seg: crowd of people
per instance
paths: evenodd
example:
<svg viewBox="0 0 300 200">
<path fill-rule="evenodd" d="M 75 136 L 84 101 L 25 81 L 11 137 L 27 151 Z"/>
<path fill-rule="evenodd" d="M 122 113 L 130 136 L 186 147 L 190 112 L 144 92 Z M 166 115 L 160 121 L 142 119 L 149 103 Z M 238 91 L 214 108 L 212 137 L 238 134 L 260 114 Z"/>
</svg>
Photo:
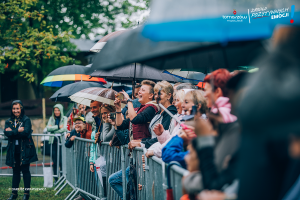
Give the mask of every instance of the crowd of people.
<svg viewBox="0 0 300 200">
<path fill-rule="evenodd" d="M 53 134 L 67 132 L 65 147 L 71 148 L 76 137 L 94 140 L 98 143 L 109 142 L 111 147 L 128 144 L 130 150 L 139 147 L 148 149 L 145 156 L 150 157 L 155 156 L 162 159 L 166 163 L 176 163 L 183 168 L 187 169 L 190 173 L 182 179 L 183 200 L 220 200 L 234 198 L 241 194 L 240 165 L 242 159 L 240 155 L 241 143 L 241 134 L 242 128 L 237 117 L 240 100 L 247 88 L 245 80 L 252 75 L 245 71 L 235 71 L 231 73 L 225 69 L 218 69 L 207 75 L 204 80 L 205 87 L 200 89 L 189 83 L 184 83 L 172 85 L 166 81 L 154 82 L 146 79 L 136 86 L 131 99 L 126 92 L 122 91 L 124 99 L 115 98 L 114 105 L 109 105 L 96 101 L 92 101 L 89 107 L 84 105 L 75 105 L 69 117 L 64 116 L 62 104 L 54 105 L 53 113 L 48 122 L 47 131 Z M 22 103 L 18 101 L 12 103 L 12 117 L 6 122 L 5 133 L 13 143 L 14 147 L 18 153 L 11 153 L 15 158 L 16 162 L 12 164 L 11 159 L 7 159 L 8 164 L 13 167 L 14 173 L 19 174 L 23 170 L 25 188 L 30 188 L 30 181 L 29 162 L 37 160 L 36 155 L 32 152 L 26 156 L 27 162 L 20 166 L 20 145 L 22 138 L 28 137 L 30 125 L 22 109 Z M 107 177 L 109 185 L 123 200 L 122 170 L 114 173 Z M 290 150 L 289 157 L 300 157 L 300 143 L 298 137 L 294 137 L 289 141 L 282 141 L 281 149 Z M 57 152 L 58 138 L 50 137 L 49 143 L 53 144 L 52 153 L 54 163 L 53 168 L 54 174 L 57 174 Z M 96 173 L 95 161 L 97 156 L 95 145 L 91 145 L 89 156 L 90 171 Z M 296 186 L 290 185 L 281 188 L 282 198 L 289 199 L 284 195 L 295 195 L 293 191 Z M 20 177 L 13 175 L 13 188 L 18 188 Z M 130 166 L 126 170 L 126 180 L 129 181 Z M 18 191 L 14 191 L 10 199 L 15 199 Z M 25 129 L 19 128 L 18 123 L 25 123 Z M 25 145 L 33 145 L 32 138 L 28 144 L 27 139 Z M 122 110 L 121 103 L 128 103 Z M 24 133 L 17 137 L 16 131 Z M 60 157 L 58 166 L 61 167 L 61 155 Z M 107 188 L 106 182 L 104 177 L 104 187 Z M 29 190 L 25 194 L 29 196 Z M 83 198 L 79 195 L 77 199 Z M 276 146 L 271 147 L 275 150 Z"/>
<path fill-rule="evenodd" d="M 225 69 L 219 69 L 204 77 L 205 87 L 200 89 L 189 83 L 180 83 L 173 85 L 166 81 L 155 82 L 148 80 L 144 80 L 136 88 L 132 98 L 122 90 L 123 99 L 115 98 L 114 106 L 95 101 L 91 102 L 90 107 L 79 105 L 74 106 L 72 113 L 67 120 L 58 113 L 63 111 L 58 104 L 54 108 L 54 113 L 47 126 L 49 132 L 53 133 L 67 129 L 71 132 L 66 135 L 67 139 L 65 145 L 68 148 L 72 147 L 75 137 L 79 137 L 94 140 L 98 143 L 109 142 L 110 147 L 128 144 L 130 151 L 136 147 L 147 148 L 146 157 L 155 156 L 162 159 L 165 163 L 175 163 L 191 172 L 182 179 L 183 200 L 188 199 L 195 199 L 208 200 L 212 198 L 217 199 L 236 198 L 239 184 L 238 173 L 238 156 L 241 130 L 235 112 L 239 96 L 247 87 L 241 83 L 249 74 L 244 71 L 236 71 L 232 73 Z M 107 177 L 109 185 L 123 200 L 122 169 Z M 96 173 L 95 162 L 96 148 L 93 144 L 90 149 L 90 171 Z M 130 166 L 125 171 L 127 183 L 129 180 Z M 126 107 L 121 109 L 121 103 L 127 103 Z M 165 110 L 169 111 L 174 117 L 173 119 Z M 104 177 L 104 187 L 106 188 L 106 177 Z M 111 116 L 113 112 L 116 116 Z M 78 199 L 82 198 L 79 194 Z"/>
</svg>

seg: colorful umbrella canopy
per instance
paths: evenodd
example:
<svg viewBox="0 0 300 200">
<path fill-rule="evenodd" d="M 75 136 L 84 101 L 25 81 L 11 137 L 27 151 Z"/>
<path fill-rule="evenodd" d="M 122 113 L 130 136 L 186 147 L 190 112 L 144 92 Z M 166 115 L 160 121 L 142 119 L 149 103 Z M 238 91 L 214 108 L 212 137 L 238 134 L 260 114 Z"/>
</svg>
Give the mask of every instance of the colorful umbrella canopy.
<svg viewBox="0 0 300 200">
<path fill-rule="evenodd" d="M 270 38 L 276 25 L 300 25 L 300 0 L 225 0 L 171 0 L 153 0 L 151 3 L 151 13 L 143 31 L 143 35 L 148 38 L 155 41 L 194 41 L 192 42 L 201 41 L 222 42 L 233 41 L 252 40 Z"/>
<path fill-rule="evenodd" d="M 91 87 L 80 91 L 76 93 L 69 97 L 71 100 L 72 101 L 89 106 L 90 106 L 91 101 L 96 101 L 100 102 L 114 106 L 115 95 L 119 93 L 112 89 L 111 89 L 95 87 Z M 121 104 L 122 108 L 126 106 L 123 103 Z"/>
<path fill-rule="evenodd" d="M 70 65 L 58 68 L 53 71 L 46 77 L 44 79 L 40 84 L 43 84 L 44 86 L 57 87 L 61 87 L 74 82 L 75 81 L 87 81 L 98 82 L 106 85 L 106 81 L 102 78 L 91 78 L 89 74 L 88 76 L 86 73 L 89 68 L 84 66 L 78 65 Z"/>
<path fill-rule="evenodd" d="M 65 86 L 56 91 L 50 98 L 53 101 L 71 102 L 70 101 L 69 95 L 70 96 L 84 89 L 94 87 L 101 87 L 105 88 L 101 84 L 96 82 L 80 81 L 80 82 L 73 83 Z"/>
<path fill-rule="evenodd" d="M 107 41 L 113 37 L 117 36 L 125 32 L 126 31 L 128 30 L 119 30 L 121 31 L 117 31 L 110 33 L 99 40 L 90 50 L 92 52 L 100 52 L 101 50 L 107 42 Z"/>
</svg>

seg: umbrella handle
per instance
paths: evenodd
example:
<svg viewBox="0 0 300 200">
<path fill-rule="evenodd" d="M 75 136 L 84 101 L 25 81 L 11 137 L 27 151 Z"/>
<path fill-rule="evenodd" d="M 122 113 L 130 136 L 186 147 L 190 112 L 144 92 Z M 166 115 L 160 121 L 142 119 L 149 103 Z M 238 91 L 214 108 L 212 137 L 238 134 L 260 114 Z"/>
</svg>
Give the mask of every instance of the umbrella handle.
<svg viewBox="0 0 300 200">
<path fill-rule="evenodd" d="M 58 93 L 57 97 L 56 95 L 56 99 L 55 102 L 57 102 L 57 99 L 58 97 L 61 93 Z"/>
</svg>

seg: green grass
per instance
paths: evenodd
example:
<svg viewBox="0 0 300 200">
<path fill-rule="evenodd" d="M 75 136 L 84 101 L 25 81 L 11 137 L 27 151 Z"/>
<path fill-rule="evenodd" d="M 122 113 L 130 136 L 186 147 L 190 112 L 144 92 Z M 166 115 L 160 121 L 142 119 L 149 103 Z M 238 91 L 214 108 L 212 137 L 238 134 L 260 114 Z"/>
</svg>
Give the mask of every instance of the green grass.
<svg viewBox="0 0 300 200">
<path fill-rule="evenodd" d="M 72 190 L 72 188 L 68 185 L 61 191 L 59 195 L 55 196 L 56 191 L 53 191 L 55 187 L 51 188 L 48 188 L 44 189 L 43 185 L 44 181 L 43 177 L 32 177 L 31 180 L 31 188 L 41 188 L 45 190 L 31 190 L 30 193 L 30 199 L 33 200 L 61 200 L 65 199 Z M 11 188 L 12 181 L 12 177 L 2 177 L 4 176 L 0 177 L 0 199 L 6 199 L 10 196 L 11 192 L 12 191 L 8 188 Z M 17 199 L 21 200 L 23 196 L 24 192 L 19 190 L 18 195 L 19 195 Z M 24 188 L 23 180 L 21 177 L 20 187 Z"/>
</svg>

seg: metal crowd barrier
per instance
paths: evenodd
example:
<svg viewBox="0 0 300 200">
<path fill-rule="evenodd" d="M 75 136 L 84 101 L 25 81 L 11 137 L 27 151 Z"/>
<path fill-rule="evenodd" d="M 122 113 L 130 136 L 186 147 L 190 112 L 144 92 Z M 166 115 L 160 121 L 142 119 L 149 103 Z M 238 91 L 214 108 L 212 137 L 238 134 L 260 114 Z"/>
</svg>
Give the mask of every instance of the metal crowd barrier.
<svg viewBox="0 0 300 200">
<path fill-rule="evenodd" d="M 56 189 L 60 188 L 56 194 L 57 196 L 68 183 L 74 190 L 68 195 L 66 199 L 73 199 L 78 194 L 79 194 L 86 199 L 99 199 L 116 200 L 121 198 L 118 195 L 110 186 L 108 182 L 108 177 L 112 174 L 122 169 L 123 195 L 123 199 L 126 199 L 126 191 L 127 183 L 125 175 L 126 168 L 129 166 L 129 150 L 127 145 L 118 148 L 114 147 L 110 147 L 108 142 L 103 142 L 100 147 L 91 140 L 80 138 L 75 138 L 73 147 L 69 149 L 64 146 L 65 140 L 63 136 L 62 140 L 63 170 L 63 176 L 59 184 Z M 156 157 L 148 158 L 145 157 L 145 172 L 143 168 L 142 155 L 145 155 L 147 149 L 139 148 L 135 148 L 132 153 L 134 164 L 135 162 L 137 173 L 137 190 L 140 183 L 142 189 L 137 191 L 137 199 L 142 200 L 149 200 L 155 199 L 162 200 L 166 198 L 166 164 L 161 159 Z M 106 176 L 103 180 L 103 183 L 106 184 L 106 193 L 101 185 L 98 175 L 95 176 L 96 170 L 93 174 L 89 168 L 90 148 L 96 148 L 97 158 L 101 155 L 106 159 Z M 175 200 L 179 200 L 182 195 L 181 178 L 188 173 L 188 171 L 177 166 L 171 166 L 171 181 Z"/>
<path fill-rule="evenodd" d="M 53 145 L 57 150 L 57 154 L 62 156 L 62 171 L 57 170 L 57 173 L 52 176 L 60 179 L 55 183 L 57 191 L 55 195 L 58 195 L 67 185 L 71 186 L 73 190 L 65 199 L 74 199 L 78 193 L 86 200 L 96 199 L 119 200 L 120 198 L 116 192 L 111 188 L 108 182 L 108 176 L 122 169 L 123 195 L 123 199 L 126 200 L 126 191 L 127 183 L 125 175 L 126 168 L 129 166 L 129 150 L 127 145 L 118 148 L 114 147 L 110 147 L 108 142 L 103 142 L 100 146 L 94 143 L 94 140 L 90 140 L 76 137 L 72 148 L 65 148 L 65 137 L 63 133 L 61 137 L 57 135 L 47 134 L 31 134 L 35 141 L 36 151 L 40 160 L 32 164 L 30 169 L 32 176 L 38 176 L 43 177 L 42 163 L 50 162 L 50 167 L 53 167 L 52 152 Z M 139 148 L 135 148 L 132 153 L 134 164 L 135 162 L 137 173 L 137 199 L 142 200 L 161 200 L 166 199 L 166 165 L 161 159 L 156 157 L 148 158 L 145 157 L 145 172 L 143 168 L 142 155 L 145 155 L 147 149 Z M 96 171 L 94 173 L 90 171 L 89 157 L 91 148 L 95 148 L 96 159 L 101 155 L 106 159 L 106 177 L 103 178 L 103 184 L 106 185 L 106 191 L 104 191 Z M 175 199 L 179 200 L 182 195 L 181 179 L 187 172 L 186 170 L 174 165 L 171 168 L 171 182 Z M 12 169 L 5 165 L 5 151 L 4 151 L 6 140 L 2 134 L 0 134 L 1 151 L 0 166 L 0 176 L 12 176 Z M 50 144 L 50 151 L 48 156 L 46 145 L 46 137 L 54 137 L 58 140 L 58 145 Z M 56 165 L 59 170 L 59 159 L 58 155 Z M 138 190 L 139 183 L 143 188 Z M 44 144 L 39 148 L 39 143 Z M 39 149 L 43 150 L 42 155 Z M 61 177 L 58 172 L 62 173 Z M 43 141 L 40 140 L 43 136 Z"/>
<path fill-rule="evenodd" d="M 57 148 L 57 152 L 56 150 L 57 155 L 61 155 L 60 148 L 61 144 L 60 140 L 60 136 L 57 134 L 32 134 L 32 137 L 35 143 L 36 152 L 38 157 L 38 161 L 35 162 L 30 164 L 30 168 L 31 176 L 38 177 L 43 177 L 43 164 L 49 164 L 50 167 L 54 167 L 53 156 L 53 148 Z M 3 134 L 5 133 L 0 133 L 0 142 L 1 146 L 0 155 L 1 155 L 0 160 L 0 176 L 12 176 L 13 174 L 12 168 L 7 166 L 5 163 L 6 159 L 6 151 L 8 143 L 8 138 Z M 53 172 L 53 177 L 60 178 L 60 173 L 62 169 L 59 169 L 59 156 L 57 156 L 56 160 L 56 164 L 57 172 L 54 174 Z M 51 144 L 47 144 L 47 140 L 51 137 L 55 137 L 57 141 L 57 145 Z"/>
</svg>

